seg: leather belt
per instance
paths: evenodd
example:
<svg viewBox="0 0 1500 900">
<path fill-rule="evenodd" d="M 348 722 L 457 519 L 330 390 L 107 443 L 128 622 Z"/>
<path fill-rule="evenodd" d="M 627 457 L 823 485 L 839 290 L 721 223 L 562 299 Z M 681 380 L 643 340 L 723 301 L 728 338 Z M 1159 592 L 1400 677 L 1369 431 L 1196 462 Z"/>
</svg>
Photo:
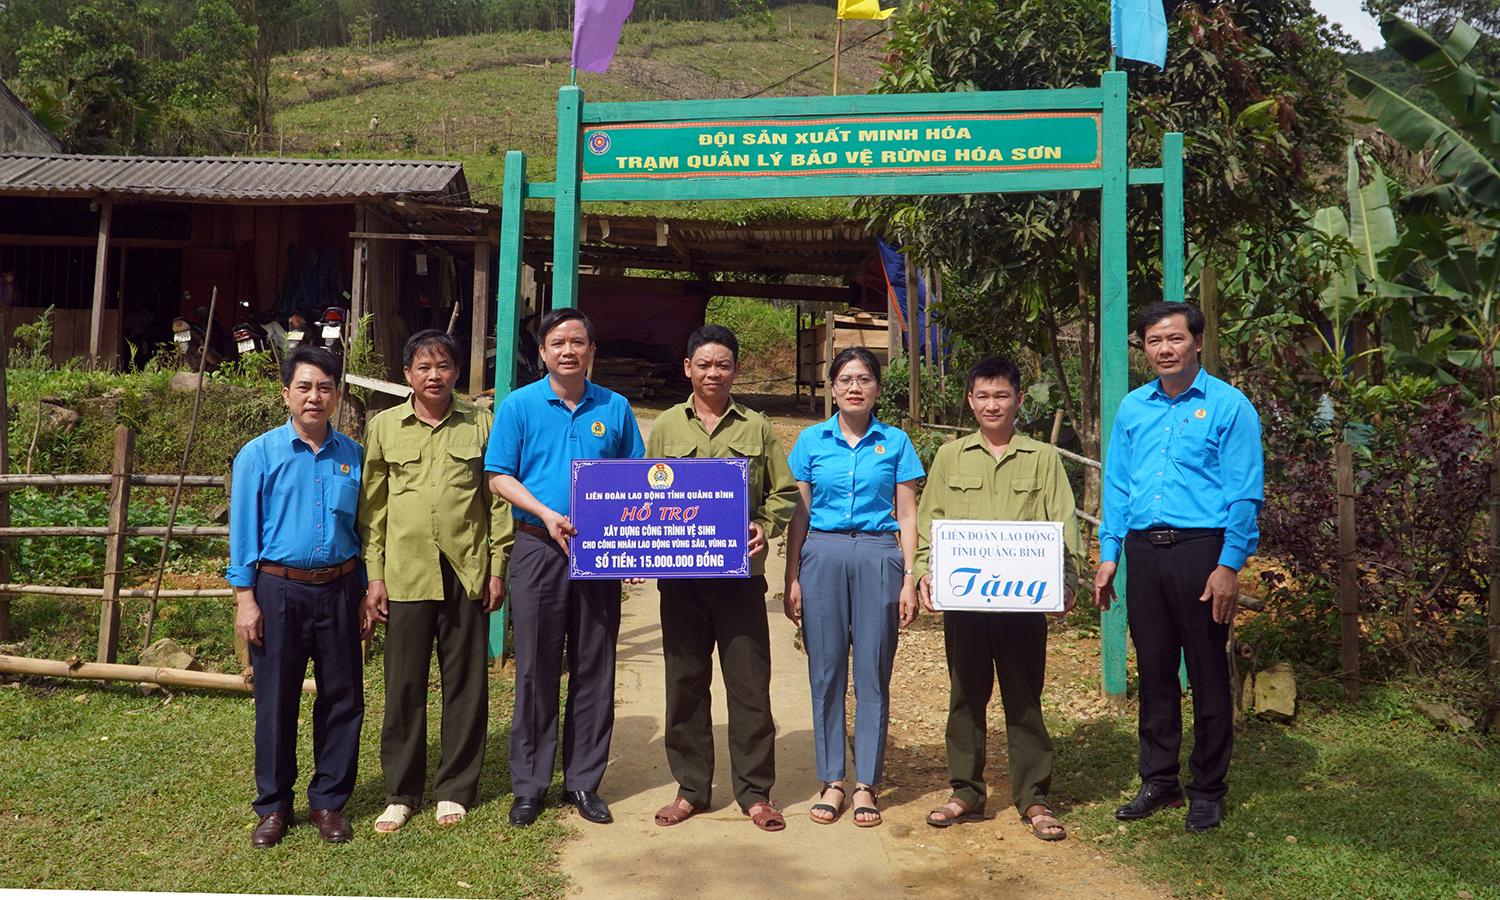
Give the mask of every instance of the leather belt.
<svg viewBox="0 0 1500 900">
<path fill-rule="evenodd" d="M 1187 541 L 1212 537 L 1222 537 L 1225 533 L 1225 529 L 1219 528 L 1189 528 L 1183 529 L 1166 527 L 1132 530 L 1129 534 L 1149 542 L 1157 546 L 1170 546 Z"/>
<path fill-rule="evenodd" d="M 359 563 L 359 557 L 352 557 L 338 565 L 308 570 L 295 568 L 276 563 L 260 562 L 259 571 L 263 574 L 267 574 L 307 584 L 319 585 L 331 582 L 355 570 Z"/>
<path fill-rule="evenodd" d="M 515 519 L 514 524 L 516 530 L 526 533 L 547 541 L 551 541 L 552 537 L 546 529 Z"/>
</svg>

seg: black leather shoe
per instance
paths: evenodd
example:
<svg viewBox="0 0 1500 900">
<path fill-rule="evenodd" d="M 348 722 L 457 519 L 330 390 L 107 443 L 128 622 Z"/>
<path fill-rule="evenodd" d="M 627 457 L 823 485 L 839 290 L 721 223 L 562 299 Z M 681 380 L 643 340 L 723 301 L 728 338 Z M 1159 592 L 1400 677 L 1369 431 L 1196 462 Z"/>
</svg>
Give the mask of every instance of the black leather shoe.
<svg viewBox="0 0 1500 900">
<path fill-rule="evenodd" d="M 609 823 L 613 821 L 611 813 L 608 806 L 596 792 L 590 791 L 568 791 L 563 794 L 566 801 L 576 806 L 581 816 L 588 821 L 601 824 Z"/>
<path fill-rule="evenodd" d="M 1166 788 L 1149 784 L 1143 784 L 1135 798 L 1128 803 L 1116 809 L 1115 816 L 1118 820 L 1128 821 L 1146 818 L 1165 807 L 1181 807 L 1184 803 L 1184 797 L 1180 788 Z"/>
<path fill-rule="evenodd" d="M 1185 823 L 1186 830 L 1190 832 L 1200 832 L 1219 827 L 1223 817 L 1223 804 L 1221 800 L 1190 799 L 1189 808 Z"/>
<path fill-rule="evenodd" d="M 322 839 L 328 843 L 341 843 L 349 841 L 352 836 L 352 830 L 348 820 L 341 810 L 331 809 L 312 809 L 310 813 L 310 820 L 316 825 Z"/>
<path fill-rule="evenodd" d="M 252 833 L 251 843 L 253 848 L 262 849 L 272 847 L 280 843 L 292 821 L 292 814 L 290 810 L 277 810 L 260 817 L 259 821 Z"/>
<path fill-rule="evenodd" d="M 529 826 L 537 820 L 543 808 L 543 798 L 523 797 L 514 797 L 509 813 L 509 824 L 516 827 Z"/>
</svg>

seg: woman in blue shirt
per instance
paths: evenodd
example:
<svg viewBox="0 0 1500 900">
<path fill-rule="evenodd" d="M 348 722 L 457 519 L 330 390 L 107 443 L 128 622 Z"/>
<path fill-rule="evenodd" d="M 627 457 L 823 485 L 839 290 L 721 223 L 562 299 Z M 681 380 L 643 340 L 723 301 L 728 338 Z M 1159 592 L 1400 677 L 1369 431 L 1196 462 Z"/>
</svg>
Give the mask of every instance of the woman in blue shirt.
<svg viewBox="0 0 1500 900">
<path fill-rule="evenodd" d="M 863 828 L 881 824 L 874 791 L 882 777 L 889 713 L 889 689 L 898 629 L 915 619 L 919 605 L 912 569 L 917 540 L 916 480 L 925 474 L 915 450 L 905 432 L 877 421 L 873 413 L 881 393 L 880 362 L 862 346 L 838 353 L 830 367 L 829 382 L 839 411 L 830 420 L 802 431 L 788 459 L 803 499 L 788 530 L 785 613 L 795 623 L 802 623 L 809 664 L 818 777 L 826 784 L 820 802 L 809 811 L 813 821 L 830 825 L 842 813 L 845 775 L 845 704 L 851 646 L 856 697 L 854 822 Z"/>
</svg>

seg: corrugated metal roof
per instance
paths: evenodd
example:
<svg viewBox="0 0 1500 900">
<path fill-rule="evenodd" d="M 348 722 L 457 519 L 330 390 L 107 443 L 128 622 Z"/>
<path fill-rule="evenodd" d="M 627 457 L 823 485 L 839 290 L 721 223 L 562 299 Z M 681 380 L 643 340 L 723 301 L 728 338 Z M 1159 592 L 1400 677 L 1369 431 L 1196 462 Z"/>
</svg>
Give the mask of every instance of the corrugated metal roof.
<svg viewBox="0 0 1500 900">
<path fill-rule="evenodd" d="M 185 200 L 220 200 L 339 201 L 399 194 L 457 199 L 468 195 L 461 162 L 402 160 L 344 160 L 265 158 L 197 158 L 0 154 L 0 195 L 130 195 Z"/>
</svg>

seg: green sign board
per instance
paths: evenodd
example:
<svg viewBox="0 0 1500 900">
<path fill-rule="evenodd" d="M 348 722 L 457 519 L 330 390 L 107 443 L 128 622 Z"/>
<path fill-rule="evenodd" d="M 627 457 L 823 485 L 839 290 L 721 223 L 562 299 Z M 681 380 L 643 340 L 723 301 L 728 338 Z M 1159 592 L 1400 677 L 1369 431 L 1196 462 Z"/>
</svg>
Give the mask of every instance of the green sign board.
<svg viewBox="0 0 1500 900">
<path fill-rule="evenodd" d="M 989 114 L 844 116 L 823 118 L 734 119 L 606 124 L 582 129 L 582 180 L 587 181 L 715 177 L 966 174 L 1048 170 L 1100 169 L 1102 164 L 1101 115 L 1097 112 L 1010 112 Z"/>
</svg>

